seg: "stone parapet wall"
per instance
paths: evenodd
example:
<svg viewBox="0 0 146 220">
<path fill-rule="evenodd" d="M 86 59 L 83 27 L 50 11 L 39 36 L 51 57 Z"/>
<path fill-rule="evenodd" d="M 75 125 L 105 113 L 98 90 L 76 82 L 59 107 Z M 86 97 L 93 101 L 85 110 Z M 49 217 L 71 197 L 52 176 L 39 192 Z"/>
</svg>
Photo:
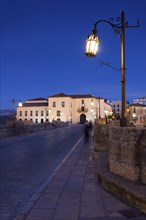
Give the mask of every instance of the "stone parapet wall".
<svg viewBox="0 0 146 220">
<path fill-rule="evenodd" d="M 93 142 L 94 148 L 96 152 L 101 151 L 107 151 L 108 149 L 108 141 L 109 139 L 108 134 L 109 136 L 108 132 L 109 134 L 108 130 L 108 126 L 106 125 L 100 125 L 98 124 L 94 126 L 93 138 Z"/>
<path fill-rule="evenodd" d="M 140 182 L 146 184 L 146 129 L 144 128 L 133 128 L 110 127 L 109 130 L 109 143 L 108 147 L 109 153 L 109 167 L 110 171 L 116 174 L 120 175 L 133 182 Z"/>
<path fill-rule="evenodd" d="M 96 125 L 94 128 L 93 142 L 94 154 L 93 153 L 94 158 L 98 158 L 98 152 L 101 151 L 108 151 L 108 156 L 109 166 L 110 172 L 119 175 L 132 182 L 143 183 L 141 184 L 146 184 L 146 128 L 142 127 L 141 128 L 133 127 L 124 127 L 114 126 L 100 125 Z"/>
<path fill-rule="evenodd" d="M 19 122 L 15 122 L 8 126 L 9 125 L 1 125 L 0 128 L 0 139 L 2 139 L 8 137 L 22 135 L 24 134 L 37 132 L 53 129 L 59 127 L 69 126 L 67 125 L 69 124 L 62 122 L 60 122 L 54 125 L 53 123 L 46 123 L 38 124 L 34 124 Z"/>
</svg>

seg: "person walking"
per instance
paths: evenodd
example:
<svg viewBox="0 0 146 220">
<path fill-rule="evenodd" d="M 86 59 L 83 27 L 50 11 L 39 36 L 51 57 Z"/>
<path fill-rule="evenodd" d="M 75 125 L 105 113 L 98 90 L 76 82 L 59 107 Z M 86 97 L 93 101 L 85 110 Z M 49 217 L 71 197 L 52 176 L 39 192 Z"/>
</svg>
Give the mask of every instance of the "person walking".
<svg viewBox="0 0 146 220">
<path fill-rule="evenodd" d="M 88 143 L 89 141 L 89 130 L 90 128 L 88 123 L 86 123 L 84 129 L 84 143 Z"/>
<path fill-rule="evenodd" d="M 92 132 L 92 126 L 93 128 L 92 121 L 89 122 L 89 123 L 90 132 L 91 130 Z"/>
</svg>

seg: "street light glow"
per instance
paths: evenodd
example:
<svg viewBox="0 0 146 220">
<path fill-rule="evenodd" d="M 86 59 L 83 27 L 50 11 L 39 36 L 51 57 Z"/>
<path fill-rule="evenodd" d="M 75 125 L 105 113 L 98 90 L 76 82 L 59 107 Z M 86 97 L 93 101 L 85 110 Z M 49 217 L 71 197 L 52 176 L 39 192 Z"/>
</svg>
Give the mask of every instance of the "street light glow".
<svg viewBox="0 0 146 220">
<path fill-rule="evenodd" d="M 19 107 L 23 107 L 21 106 L 23 105 L 21 101 L 19 101 L 18 104 Z"/>
<path fill-rule="evenodd" d="M 94 34 L 93 34 L 91 35 L 90 35 L 86 41 L 86 55 L 90 57 L 91 56 L 92 57 L 96 56 L 96 54 L 98 50 L 99 41 L 98 37 Z"/>
</svg>

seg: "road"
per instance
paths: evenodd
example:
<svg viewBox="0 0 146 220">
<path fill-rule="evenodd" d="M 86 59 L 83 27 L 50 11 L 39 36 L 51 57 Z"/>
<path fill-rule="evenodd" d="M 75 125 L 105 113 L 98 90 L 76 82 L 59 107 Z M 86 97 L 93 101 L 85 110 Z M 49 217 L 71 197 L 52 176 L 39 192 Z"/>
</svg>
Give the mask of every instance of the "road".
<svg viewBox="0 0 146 220">
<path fill-rule="evenodd" d="M 71 126 L 60 128 L 50 130 L 17 137 L 13 137 L 1 140 L 0 145 L 0 175 L 1 179 L 0 202 L 0 210 L 1 220 L 12 220 L 15 215 L 20 211 L 36 191 L 44 182 L 53 171 L 60 163 L 73 147 L 81 137 L 83 134 L 83 128 L 80 124 L 76 126 Z"/>
</svg>

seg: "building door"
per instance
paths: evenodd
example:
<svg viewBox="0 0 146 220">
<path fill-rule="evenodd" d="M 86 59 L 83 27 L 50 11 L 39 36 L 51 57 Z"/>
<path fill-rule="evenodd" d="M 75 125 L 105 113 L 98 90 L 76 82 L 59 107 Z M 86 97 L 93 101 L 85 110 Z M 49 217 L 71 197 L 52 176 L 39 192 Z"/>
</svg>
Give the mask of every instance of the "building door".
<svg viewBox="0 0 146 220">
<path fill-rule="evenodd" d="M 81 114 L 80 117 L 80 124 L 84 124 L 86 121 L 86 115 L 85 114 Z"/>
</svg>

